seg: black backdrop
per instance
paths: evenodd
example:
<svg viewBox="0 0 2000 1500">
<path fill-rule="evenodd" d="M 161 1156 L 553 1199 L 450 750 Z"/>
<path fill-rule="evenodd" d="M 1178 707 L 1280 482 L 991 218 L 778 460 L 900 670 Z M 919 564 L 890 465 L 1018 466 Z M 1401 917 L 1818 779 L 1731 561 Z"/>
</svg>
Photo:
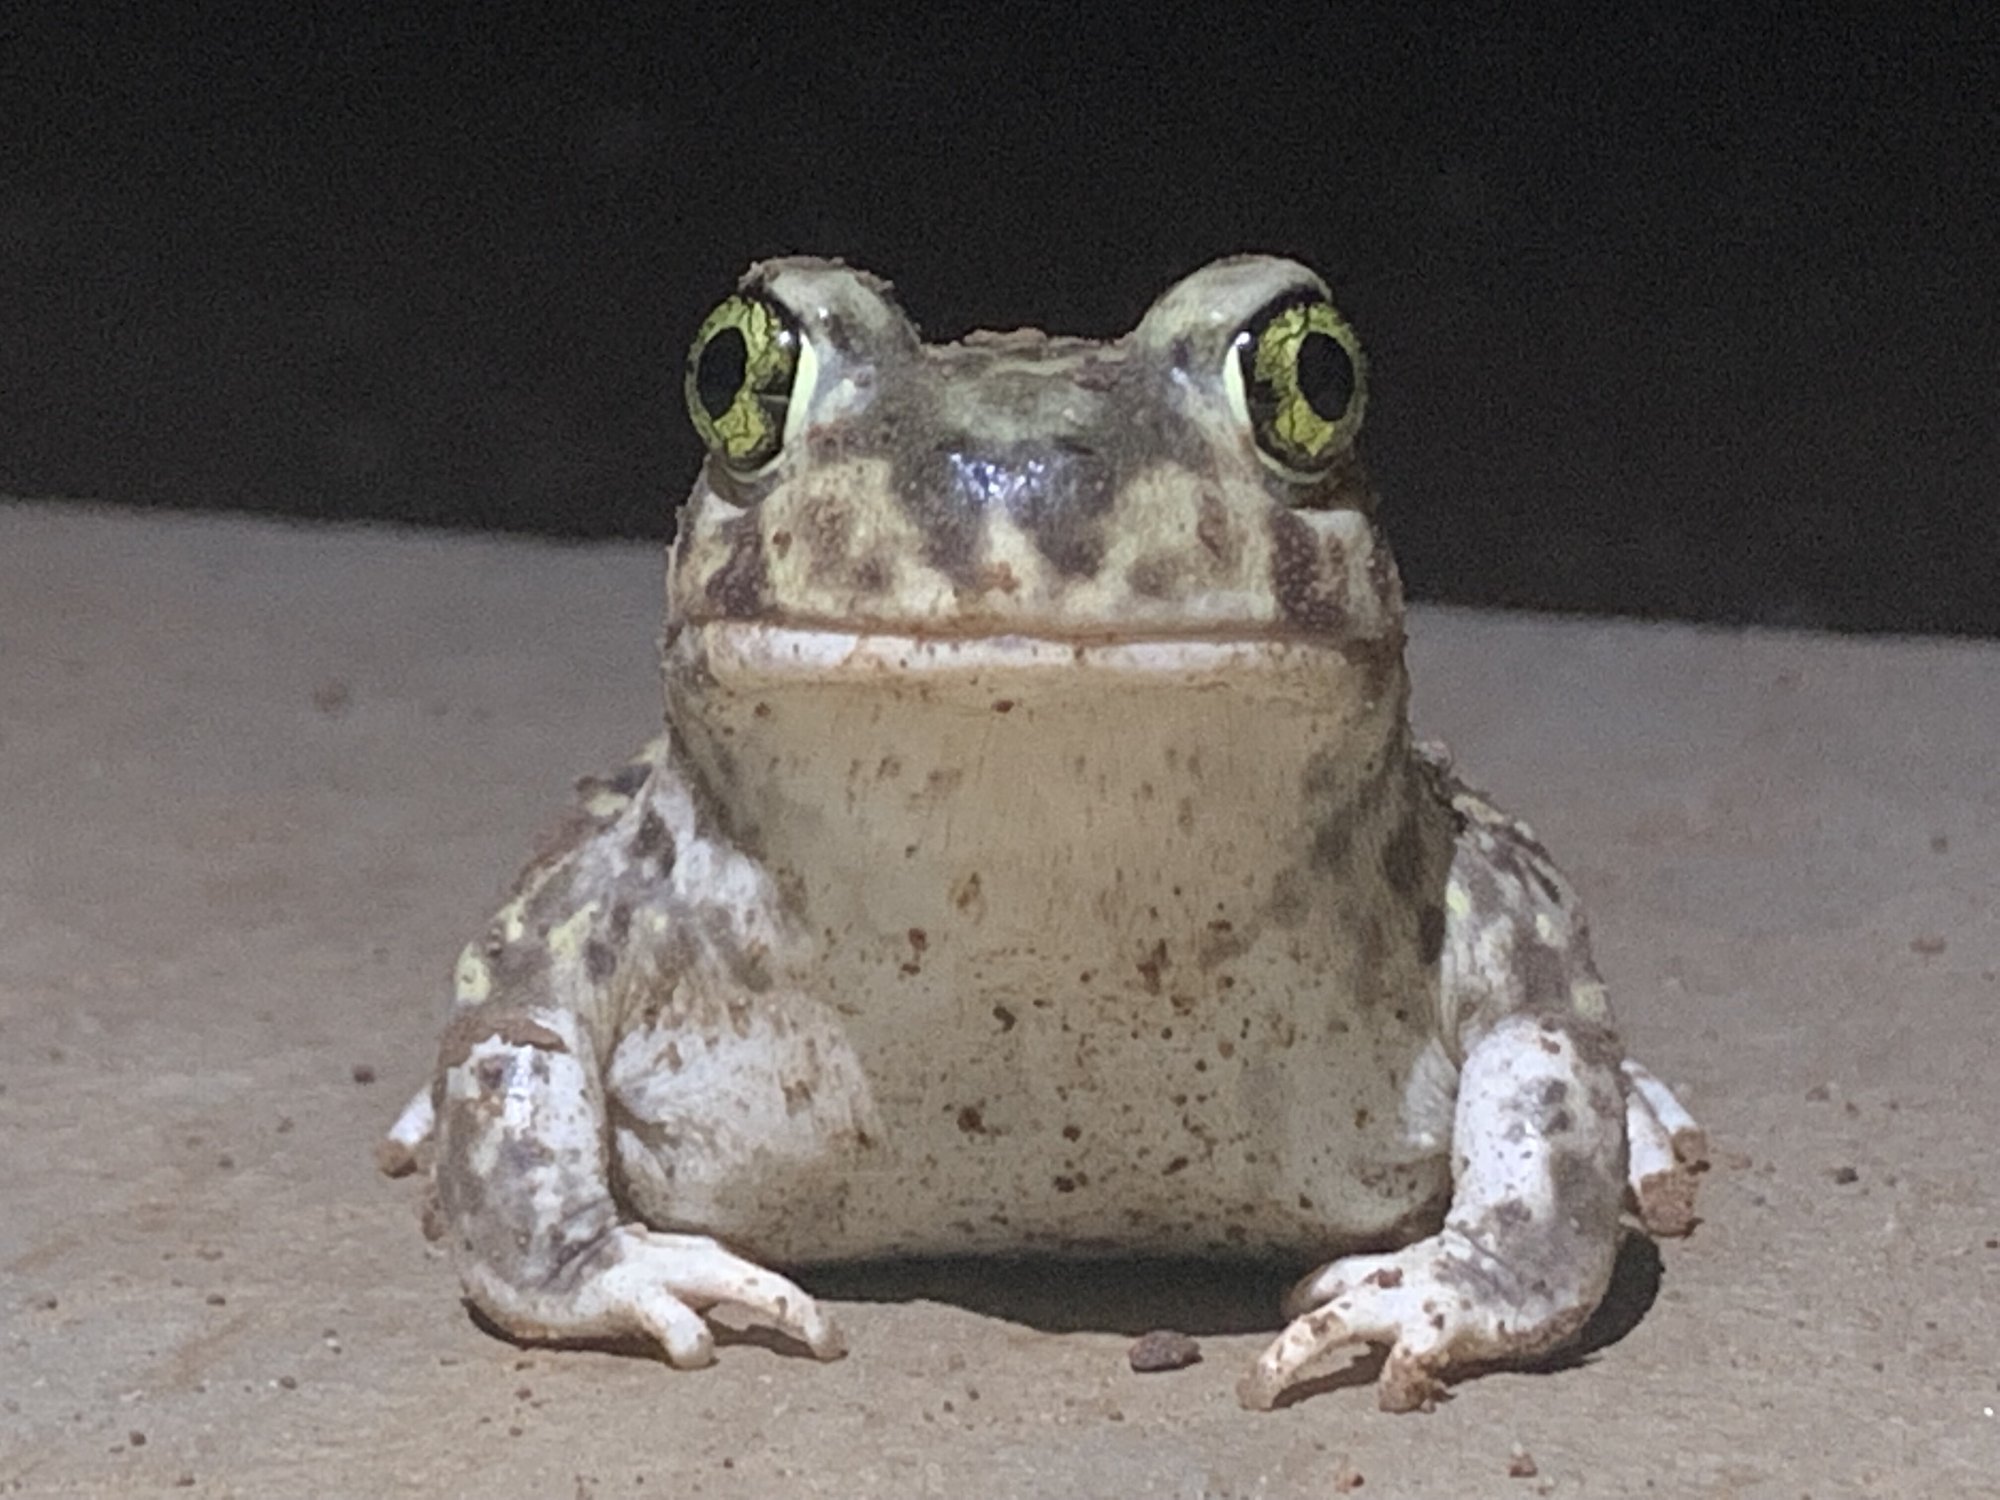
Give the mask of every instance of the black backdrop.
<svg viewBox="0 0 2000 1500">
<path fill-rule="evenodd" d="M 680 354 L 701 313 L 752 257 L 791 250 L 838 254 L 889 276 L 932 337 L 1029 322 L 1083 334 L 1122 330 L 1171 278 L 1229 249 L 1281 250 L 1318 263 L 1371 349 L 1377 381 L 1366 442 L 1412 591 L 1425 598 L 1818 627 L 2000 633 L 2000 23 L 1941 9 L 1635 5 L 1558 18 L 1553 8 L 1450 12 L 1400 6 L 882 8 L 634 7 L 602 11 L 355 5 L 210 11 L 76 6 L 0 15 L 0 492 L 587 535 L 666 535 L 697 458 L 677 400 Z"/>
</svg>

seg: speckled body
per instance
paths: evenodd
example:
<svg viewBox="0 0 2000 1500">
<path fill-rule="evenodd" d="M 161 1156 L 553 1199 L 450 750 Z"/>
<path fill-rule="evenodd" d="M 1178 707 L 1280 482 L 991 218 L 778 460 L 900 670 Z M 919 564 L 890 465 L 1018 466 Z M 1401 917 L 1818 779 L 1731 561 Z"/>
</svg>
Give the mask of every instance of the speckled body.
<svg viewBox="0 0 2000 1500">
<path fill-rule="evenodd" d="M 1022 332 L 925 347 L 876 281 L 824 261 L 771 262 L 745 282 L 796 315 L 813 364 L 777 460 L 749 475 L 712 460 L 692 497 L 668 568 L 665 734 L 625 771 L 595 783 L 484 938 L 466 949 L 436 1082 L 391 1134 L 396 1166 L 438 1121 L 440 1215 L 474 1299 L 517 1334 L 652 1331 L 678 1363 L 706 1358 L 705 1304 L 745 1300 L 825 1354 L 836 1336 L 805 1294 L 761 1268 L 898 1252 L 1276 1251 L 1308 1258 L 1379 1249 L 1310 1277 L 1300 1317 L 1246 1382 L 1245 1401 L 1266 1405 L 1309 1359 L 1355 1338 L 1395 1345 L 1384 1402 L 1422 1405 L 1448 1364 L 1535 1351 L 1567 1335 L 1603 1292 L 1624 1188 L 1655 1229 L 1686 1228 L 1699 1134 L 1664 1089 L 1619 1056 L 1572 893 L 1538 844 L 1411 742 L 1398 579 L 1351 444 L 1305 475 L 1269 461 L 1224 373 L 1259 308 L 1319 283 L 1290 263 L 1246 258 L 1214 264 L 1170 290 L 1126 340 L 1100 345 Z"/>
</svg>

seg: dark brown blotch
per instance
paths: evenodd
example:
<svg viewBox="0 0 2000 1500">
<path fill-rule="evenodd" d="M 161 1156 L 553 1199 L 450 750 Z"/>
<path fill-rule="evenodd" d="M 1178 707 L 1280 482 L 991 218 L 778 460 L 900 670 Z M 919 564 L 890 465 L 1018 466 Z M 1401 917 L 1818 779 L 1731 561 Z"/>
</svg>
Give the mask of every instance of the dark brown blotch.
<svg viewBox="0 0 2000 1500">
<path fill-rule="evenodd" d="M 1268 523 L 1272 545 L 1270 568 L 1273 593 L 1287 622 L 1318 635 L 1345 635 L 1350 627 L 1350 613 L 1347 595 L 1344 551 L 1335 538 L 1320 539 L 1300 516 L 1283 510 L 1271 512 Z"/>
<path fill-rule="evenodd" d="M 517 1013 L 495 1013 L 475 1008 L 456 1016 L 446 1027 L 440 1041 L 439 1072 L 463 1064 L 476 1046 L 490 1039 L 497 1039 L 507 1046 L 523 1046 L 566 1054 L 569 1049 L 559 1033 L 530 1017 Z"/>
<path fill-rule="evenodd" d="M 722 529 L 729 550 L 724 561 L 706 580 L 703 592 L 710 606 L 724 619 L 755 619 L 768 608 L 769 576 L 762 535 L 754 516 L 742 515 L 725 522 Z"/>
</svg>

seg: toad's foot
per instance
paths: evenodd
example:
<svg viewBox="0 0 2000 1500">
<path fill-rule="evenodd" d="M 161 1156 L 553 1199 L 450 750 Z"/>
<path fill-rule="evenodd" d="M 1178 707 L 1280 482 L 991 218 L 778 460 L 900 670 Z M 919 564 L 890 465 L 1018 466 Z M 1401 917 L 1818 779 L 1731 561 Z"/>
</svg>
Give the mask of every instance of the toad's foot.
<svg viewBox="0 0 2000 1500">
<path fill-rule="evenodd" d="M 794 1282 L 735 1255 L 707 1236 L 659 1232 L 632 1225 L 620 1225 L 579 1252 L 550 1285 L 524 1289 L 473 1269 L 465 1281 L 471 1298 L 510 1334 L 531 1339 L 601 1338 L 637 1334 L 655 1340 L 675 1368 L 697 1368 L 713 1362 L 715 1340 L 702 1314 L 720 1302 L 742 1307 L 767 1325 L 799 1341 L 818 1359 L 833 1360 L 845 1354 L 844 1340 L 835 1323 Z"/>
<path fill-rule="evenodd" d="M 1638 1063 L 1628 1059 L 1622 1064 L 1627 1086 L 1627 1133 L 1629 1153 L 1627 1204 L 1651 1235 L 1676 1236 L 1689 1234 L 1697 1221 L 1694 1205 L 1698 1175 L 1708 1164 L 1706 1134 L 1668 1088 Z"/>
<path fill-rule="evenodd" d="M 1534 1297 L 1518 1274 L 1460 1233 L 1448 1230 L 1399 1252 L 1345 1258 L 1315 1273 L 1286 1299 L 1288 1313 L 1303 1303 L 1313 1309 L 1296 1316 L 1237 1385 L 1240 1402 L 1251 1409 L 1270 1409 L 1309 1366 L 1344 1348 L 1386 1344 L 1390 1350 L 1378 1383 L 1379 1403 L 1385 1411 L 1427 1410 L 1441 1392 L 1445 1369 L 1523 1355 L 1559 1342 L 1588 1316 L 1589 1307 L 1560 1307 L 1551 1299 Z"/>
<path fill-rule="evenodd" d="M 791 1281 L 735 1255 L 706 1235 L 662 1232 L 622 1221 L 610 1191 L 602 1093 L 590 1040 L 571 1014 L 553 1010 L 511 1012 L 492 1009 L 468 1012 L 446 1036 L 436 1178 L 443 1223 L 467 1296 L 499 1326 L 519 1338 L 567 1340 L 640 1335 L 653 1339 L 676 1367 L 700 1367 L 714 1358 L 713 1335 L 701 1313 L 721 1302 L 739 1306 L 826 1360 L 845 1352 L 839 1332 L 813 1300 Z"/>
<path fill-rule="evenodd" d="M 1239 1398 L 1249 1408 L 1270 1408 L 1310 1363 L 1349 1346 L 1374 1343 L 1390 1347 L 1378 1393 L 1384 1410 L 1428 1408 L 1451 1368 L 1532 1357 L 1566 1341 L 1585 1323 L 1607 1288 L 1619 1238 L 1619 1209 L 1627 1184 L 1627 1088 L 1615 1042 L 1603 1027 L 1576 1016 L 1519 1014 L 1503 1020 L 1473 1046 L 1461 1071 L 1453 1137 L 1453 1205 L 1442 1232 L 1395 1253 L 1342 1258 L 1305 1279 L 1287 1301 L 1294 1319 L 1239 1384 Z"/>
</svg>

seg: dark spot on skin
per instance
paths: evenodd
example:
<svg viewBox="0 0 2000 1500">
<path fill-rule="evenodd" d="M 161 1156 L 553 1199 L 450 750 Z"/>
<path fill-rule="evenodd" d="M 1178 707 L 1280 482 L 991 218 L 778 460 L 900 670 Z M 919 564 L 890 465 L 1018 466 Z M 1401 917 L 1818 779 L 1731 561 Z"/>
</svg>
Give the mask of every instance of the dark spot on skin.
<svg viewBox="0 0 2000 1500">
<path fill-rule="evenodd" d="M 1404 1275 L 1401 1269 L 1394 1267 L 1384 1267 L 1370 1273 L 1363 1281 L 1384 1290 L 1393 1290 L 1402 1286 Z"/>
<path fill-rule="evenodd" d="M 1148 955 L 1135 965 L 1147 993 L 1156 996 L 1162 992 L 1162 973 L 1169 965 L 1165 940 L 1157 940 Z"/>
<path fill-rule="evenodd" d="M 1420 907 L 1417 918 L 1419 951 L 1423 963 L 1427 965 L 1435 964 L 1441 955 L 1446 928 L 1445 914 L 1441 904 L 1431 902 Z"/>
<path fill-rule="evenodd" d="M 654 858 L 663 874 L 673 864 L 676 852 L 673 837 L 656 809 L 647 806 L 641 816 L 630 847 L 630 854 L 637 862 Z"/>
<path fill-rule="evenodd" d="M 1178 372 L 1186 372 L 1190 367 L 1193 359 L 1192 344 L 1188 336 L 1182 335 L 1176 337 L 1169 346 L 1169 357 L 1171 368 Z"/>
<path fill-rule="evenodd" d="M 1526 1005 L 1531 1008 L 1566 1008 L 1570 997 L 1569 968 L 1565 955 L 1541 941 L 1524 922 L 1517 930 L 1514 958 Z"/>
<path fill-rule="evenodd" d="M 1101 567 L 1106 546 L 1101 519 L 1110 507 L 1115 492 L 1112 462 L 1105 455 L 1058 446 L 1052 450 L 1038 449 L 1027 455 L 1037 467 L 1021 469 L 1030 480 L 1010 503 L 1009 510 L 1051 565 L 1066 578 L 1083 578 L 1095 575 Z"/>
<path fill-rule="evenodd" d="M 768 574 L 761 533 L 753 516 L 732 517 L 723 527 L 729 548 L 727 557 L 706 580 L 704 591 L 707 601 L 720 617 L 731 619 L 752 619 L 761 614 L 767 606 Z"/>
<path fill-rule="evenodd" d="M 1013 699 L 997 699 L 991 704 L 992 712 L 1003 715 L 1009 713 L 1016 706 Z"/>
<path fill-rule="evenodd" d="M 994 1005 L 992 1013 L 999 1023 L 1002 1034 L 1011 1031 L 1017 1022 L 1017 1018 L 1014 1012 L 1004 1005 Z"/>
<path fill-rule="evenodd" d="M 817 582 L 837 581 L 849 567 L 849 553 L 853 535 L 853 518 L 849 504 L 837 491 L 816 490 L 805 495 L 792 511 L 807 549 L 809 575 Z M 823 462 L 839 462 L 842 454 L 822 454 Z"/>
<path fill-rule="evenodd" d="M 684 1059 L 676 1041 L 670 1039 L 664 1046 L 661 1056 L 669 1072 L 679 1073 L 684 1067 Z"/>
<path fill-rule="evenodd" d="M 739 941 L 728 912 L 717 909 L 704 909 L 698 917 L 710 951 L 722 959 L 732 979 L 743 989 L 760 994 L 770 989 L 769 956 L 761 944 L 748 949 Z"/>
<path fill-rule="evenodd" d="M 1270 567 L 1272 589 L 1286 620 L 1317 635 L 1345 635 L 1350 627 L 1344 559 L 1339 543 L 1329 536 L 1322 542 L 1304 520 L 1288 510 L 1276 510 L 1267 517 L 1272 544 Z"/>
<path fill-rule="evenodd" d="M 1220 497 L 1213 490 L 1204 490 L 1200 500 L 1196 531 L 1197 542 L 1225 569 L 1233 567 L 1240 553 L 1236 535 L 1230 523 L 1228 512 Z"/>
<path fill-rule="evenodd" d="M 1415 813 L 1407 813 L 1398 823 L 1382 851 L 1382 870 L 1391 890 L 1407 901 L 1413 901 L 1420 895 L 1423 872 L 1422 846 Z"/>
<path fill-rule="evenodd" d="M 964 588 L 972 585 L 976 551 L 983 521 L 980 507 L 961 498 L 957 481 L 959 458 L 956 444 L 946 441 L 925 452 L 894 458 L 893 482 L 897 503 L 910 516 L 924 540 L 924 560 Z"/>
<path fill-rule="evenodd" d="M 1325 874 L 1337 874 L 1346 868 L 1351 853 L 1354 831 L 1351 816 L 1343 811 L 1314 825 L 1309 858 L 1310 867 Z"/>
<path fill-rule="evenodd" d="M 591 938 L 585 945 L 585 968 L 590 980 L 601 985 L 609 980 L 616 971 L 618 962 L 616 950 L 608 943 L 599 938 Z"/>
<path fill-rule="evenodd" d="M 957 1112 L 956 1121 L 957 1127 L 962 1134 L 977 1135 L 986 1133 L 982 1112 L 978 1107 L 969 1105 L 963 1107 Z"/>
<path fill-rule="evenodd" d="M 644 786 L 650 774 L 651 767 L 648 762 L 642 760 L 627 763 L 609 776 L 606 783 L 610 790 L 621 796 L 629 798 L 635 796 Z"/>
<path fill-rule="evenodd" d="M 1162 1176 L 1173 1176 L 1186 1169 L 1190 1164 L 1190 1159 L 1184 1155 L 1180 1155 L 1169 1160 L 1162 1169 Z"/>
<path fill-rule="evenodd" d="M 1159 599 L 1171 597 L 1184 570 L 1183 560 L 1171 555 L 1140 558 L 1127 569 L 1126 583 L 1132 593 L 1143 598 Z"/>
<path fill-rule="evenodd" d="M 496 1014 L 476 1008 L 456 1016 L 445 1029 L 440 1043 L 438 1067 L 441 1072 L 464 1063 L 475 1046 L 495 1038 L 509 1046 L 536 1048 L 558 1053 L 567 1053 L 568 1049 L 561 1035 L 530 1017 L 519 1014 Z"/>
<path fill-rule="evenodd" d="M 803 1081 L 781 1082 L 781 1090 L 785 1105 L 787 1116 L 792 1117 L 809 1110 L 813 1097 L 813 1091 L 809 1082 Z"/>
<path fill-rule="evenodd" d="M 1070 1123 L 1064 1127 L 1061 1133 L 1065 1141 L 1074 1142 L 1079 1140 L 1082 1134 L 1080 1127 Z"/>
<path fill-rule="evenodd" d="M 1074 1192 L 1079 1185 L 1078 1180 L 1069 1176 L 1057 1176 L 1052 1181 L 1052 1185 L 1058 1193 L 1067 1194 Z"/>
</svg>

